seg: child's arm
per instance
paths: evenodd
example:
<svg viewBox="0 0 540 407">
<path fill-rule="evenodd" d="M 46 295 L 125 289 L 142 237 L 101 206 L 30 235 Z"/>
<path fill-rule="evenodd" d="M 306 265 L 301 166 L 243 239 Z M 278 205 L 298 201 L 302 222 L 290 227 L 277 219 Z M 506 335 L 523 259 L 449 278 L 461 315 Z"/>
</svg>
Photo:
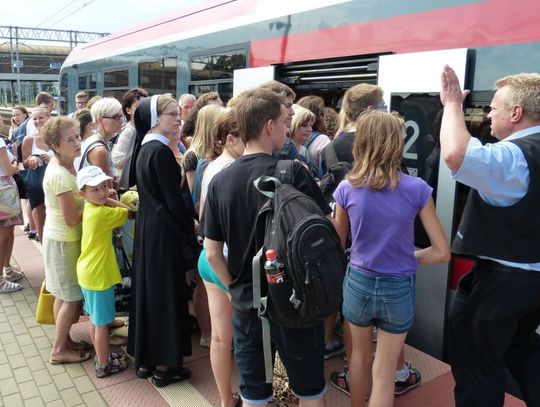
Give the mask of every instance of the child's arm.
<svg viewBox="0 0 540 407">
<path fill-rule="evenodd" d="M 131 210 L 130 207 L 121 202 L 117 200 L 111 199 L 113 198 L 108 198 L 106 203 L 104 204 L 110 207 L 118 207 L 126 209 Z"/>
<path fill-rule="evenodd" d="M 422 223 L 431 242 L 431 246 L 426 248 L 415 251 L 415 256 L 419 264 L 429 264 L 446 262 L 450 260 L 450 251 L 449 244 L 442 226 L 436 214 L 433 198 L 429 197 L 428 201 L 424 208 L 420 211 L 419 216 Z"/>
</svg>

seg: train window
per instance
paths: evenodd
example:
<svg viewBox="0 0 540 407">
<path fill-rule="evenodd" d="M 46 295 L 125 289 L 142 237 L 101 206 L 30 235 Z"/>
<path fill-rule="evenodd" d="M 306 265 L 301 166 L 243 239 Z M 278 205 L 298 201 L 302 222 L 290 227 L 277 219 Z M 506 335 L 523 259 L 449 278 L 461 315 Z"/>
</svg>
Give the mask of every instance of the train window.
<svg viewBox="0 0 540 407">
<path fill-rule="evenodd" d="M 213 92 L 211 91 L 217 92 L 220 96 L 221 100 L 226 104 L 233 95 L 233 82 L 220 82 L 222 83 L 199 84 L 189 85 L 189 92 L 197 97 L 204 93 Z"/>
<path fill-rule="evenodd" d="M 68 102 L 68 74 L 64 72 L 61 76 L 60 80 L 59 95 L 57 109 L 60 113 L 66 113 L 69 105 Z"/>
<path fill-rule="evenodd" d="M 159 60 L 153 61 L 142 62 L 138 64 L 138 84 L 147 91 L 150 95 L 159 94 L 166 92 L 176 95 L 176 87 L 177 65 L 176 58 L 164 58 Z"/>
<path fill-rule="evenodd" d="M 221 80 L 225 79 L 232 80 L 234 70 L 239 69 L 246 68 L 246 50 L 236 50 L 234 51 L 208 54 L 204 55 L 195 55 L 191 57 L 190 65 L 191 69 L 191 81 Z"/>
<path fill-rule="evenodd" d="M 128 88 L 128 79 L 129 77 L 127 68 L 122 70 L 110 71 L 104 73 L 104 88 L 114 88 L 123 87 Z"/>
<path fill-rule="evenodd" d="M 94 73 L 93 74 L 81 75 L 78 78 L 78 89 L 81 90 L 95 90 L 97 87 L 97 75 L 98 74 Z"/>
</svg>

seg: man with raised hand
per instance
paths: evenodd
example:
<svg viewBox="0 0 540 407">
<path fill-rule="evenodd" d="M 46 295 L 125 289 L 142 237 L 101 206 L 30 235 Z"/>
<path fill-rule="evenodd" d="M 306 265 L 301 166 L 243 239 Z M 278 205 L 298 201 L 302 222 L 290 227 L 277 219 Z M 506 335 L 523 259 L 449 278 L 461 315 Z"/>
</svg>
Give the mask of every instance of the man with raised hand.
<svg viewBox="0 0 540 407">
<path fill-rule="evenodd" d="M 517 381 L 527 406 L 540 406 L 540 336 L 535 332 L 540 323 L 540 218 L 537 213 L 540 206 L 540 88 L 540 75 L 535 73 L 512 75 L 495 81 L 496 91 L 490 106 L 491 132 L 500 142 L 482 145 L 478 139 L 471 137 L 465 125 L 462 103 L 470 91 L 462 91 L 456 73 L 447 65 L 442 72 L 441 100 L 444 106 L 441 133 L 441 153 L 455 180 L 472 187 L 465 208 L 452 248 L 454 253 L 474 258 L 477 262 L 472 271 L 461 279 L 450 316 L 449 348 L 452 371 L 456 382 L 455 397 L 457 406 L 502 406 L 505 400 L 505 366 Z"/>
</svg>

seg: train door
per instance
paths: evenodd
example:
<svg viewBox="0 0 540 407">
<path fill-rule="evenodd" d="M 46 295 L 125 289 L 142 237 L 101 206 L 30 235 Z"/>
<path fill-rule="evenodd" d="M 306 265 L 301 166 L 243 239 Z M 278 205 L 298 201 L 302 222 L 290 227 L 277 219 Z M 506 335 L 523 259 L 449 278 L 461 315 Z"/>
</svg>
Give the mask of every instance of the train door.
<svg viewBox="0 0 540 407">
<path fill-rule="evenodd" d="M 404 158 L 409 174 L 421 177 L 432 186 L 437 213 L 442 223 L 449 241 L 452 240 L 455 209 L 456 184 L 450 176 L 449 170 L 440 159 L 439 131 L 442 106 L 439 99 L 440 77 L 444 65 L 448 64 L 455 69 L 461 83 L 465 84 L 467 49 L 448 50 L 405 54 L 385 55 L 379 57 L 378 85 L 383 88 L 385 101 L 392 111 L 398 111 L 406 121 Z M 408 335 L 408 343 L 415 347 L 440 359 L 445 355 L 445 333 L 448 287 L 450 272 L 449 263 L 419 267 L 417 275 L 417 294 L 416 321 L 412 331 Z M 415 246 L 426 247 L 430 243 L 418 221 L 415 230 Z"/>
</svg>

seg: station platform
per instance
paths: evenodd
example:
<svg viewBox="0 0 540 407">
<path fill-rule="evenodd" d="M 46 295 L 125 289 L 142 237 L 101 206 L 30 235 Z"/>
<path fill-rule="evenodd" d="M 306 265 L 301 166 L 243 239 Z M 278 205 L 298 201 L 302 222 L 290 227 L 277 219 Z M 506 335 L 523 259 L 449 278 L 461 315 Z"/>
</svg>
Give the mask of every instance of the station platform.
<svg viewBox="0 0 540 407">
<path fill-rule="evenodd" d="M 13 293 L 0 295 L 0 407 L 29 406 L 158 406 L 219 406 L 219 395 L 212 375 L 208 349 L 200 347 L 198 334 L 193 334 L 193 355 L 185 360 L 185 366 L 191 370 L 192 374 L 189 380 L 158 389 L 148 380 L 141 380 L 135 376 L 133 362 L 124 372 L 102 379 L 95 378 L 92 359 L 82 364 L 52 365 L 48 362 L 54 333 L 54 326 L 36 324 L 35 313 L 38 292 L 44 277 L 43 263 L 40 244 L 27 239 L 20 227 L 16 227 L 16 234 L 13 261 L 21 267 L 26 277 L 22 282 L 24 290 Z M 448 365 L 406 345 L 406 359 L 421 371 L 423 378 L 422 385 L 395 399 L 395 407 L 427 407 L 431 406 L 446 407 L 453 406 L 453 379 Z M 328 383 L 326 405 L 331 407 L 350 406 L 350 399 Z M 89 341 L 86 324 L 83 319 L 73 327 L 71 332 L 73 339 Z M 326 379 L 334 369 L 341 370 L 344 362 L 340 356 L 325 362 Z M 521 407 L 526 405 L 520 400 L 507 394 L 504 406 Z"/>
</svg>

